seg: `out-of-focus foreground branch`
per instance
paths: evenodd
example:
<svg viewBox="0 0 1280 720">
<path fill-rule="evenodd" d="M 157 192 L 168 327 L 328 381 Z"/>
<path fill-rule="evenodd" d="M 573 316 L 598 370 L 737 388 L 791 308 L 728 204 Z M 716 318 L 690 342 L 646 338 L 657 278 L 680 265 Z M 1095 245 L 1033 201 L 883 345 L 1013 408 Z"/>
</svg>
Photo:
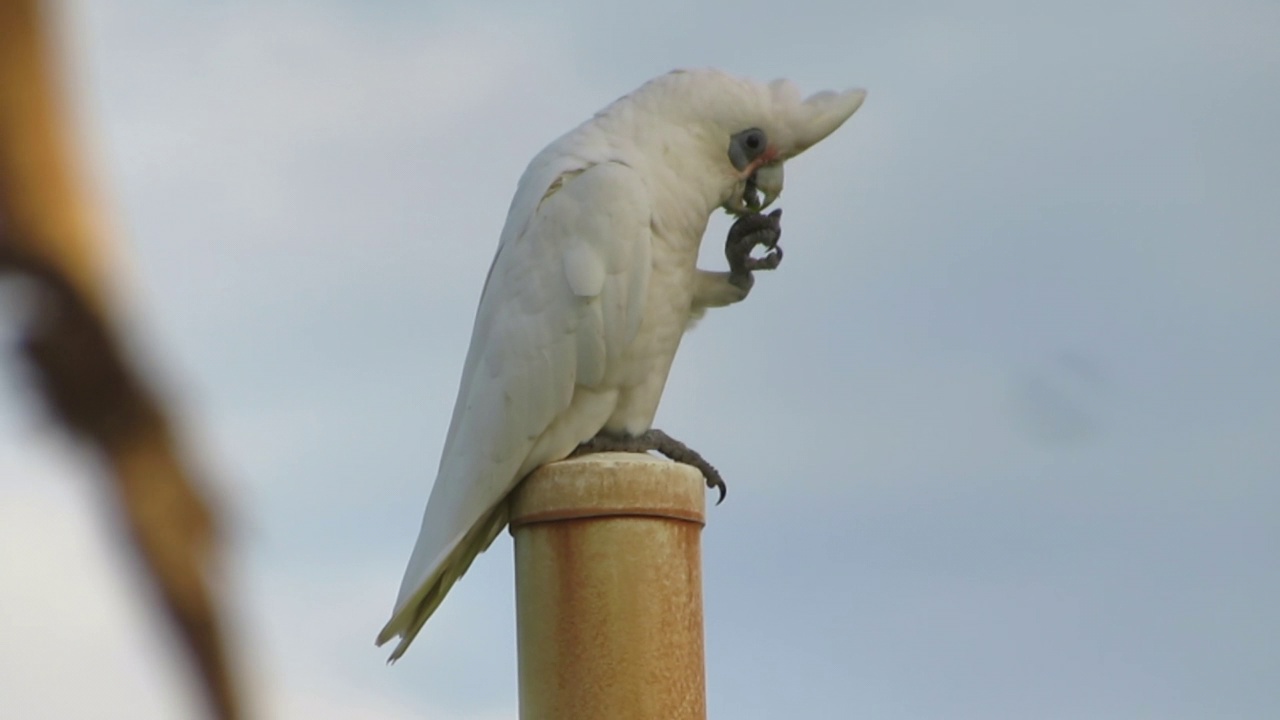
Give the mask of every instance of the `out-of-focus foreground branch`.
<svg viewBox="0 0 1280 720">
<path fill-rule="evenodd" d="M 158 587 L 164 607 L 194 659 L 206 689 L 212 717 L 227 720 L 241 717 L 239 700 L 230 671 L 211 574 L 215 570 L 213 518 L 194 481 L 159 402 L 122 349 L 111 322 L 102 231 L 92 214 L 93 206 L 77 172 L 67 114 L 60 100 L 50 37 L 49 4 L 34 0 L 0 0 L 0 278 L 24 277 L 34 286 L 35 310 L 20 351 L 31 362 L 38 385 L 52 410 L 67 430 L 99 451 L 124 514 L 132 544 Z"/>
</svg>

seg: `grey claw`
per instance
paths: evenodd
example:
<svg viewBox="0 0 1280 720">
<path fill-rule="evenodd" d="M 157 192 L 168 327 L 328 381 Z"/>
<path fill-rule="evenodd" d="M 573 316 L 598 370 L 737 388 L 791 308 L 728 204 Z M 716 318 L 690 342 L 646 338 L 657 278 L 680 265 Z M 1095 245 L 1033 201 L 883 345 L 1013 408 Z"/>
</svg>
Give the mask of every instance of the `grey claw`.
<svg viewBox="0 0 1280 720">
<path fill-rule="evenodd" d="M 756 270 L 771 270 L 776 268 L 782 259 L 781 248 L 777 246 L 781 235 L 780 219 L 782 212 L 780 207 L 766 215 L 757 213 L 740 217 L 730 229 L 726 242 L 725 254 L 731 269 L 734 273 L 750 272 Z M 767 248 L 770 252 L 759 258 L 752 257 L 751 253 L 757 245 Z"/>
<path fill-rule="evenodd" d="M 723 480 L 720 478 L 717 471 L 714 478 L 708 478 L 706 482 L 708 489 L 713 488 L 719 491 L 718 498 L 716 502 L 717 506 L 723 502 L 727 494 L 727 487 Z"/>
<path fill-rule="evenodd" d="M 637 436 L 615 436 L 603 432 L 582 443 L 568 457 L 576 457 L 592 453 L 614 451 L 643 453 L 649 450 L 656 450 L 673 461 L 692 466 L 702 473 L 708 488 L 713 488 L 719 491 L 718 505 L 724 500 L 727 493 L 727 487 L 719 472 L 697 452 L 660 430 L 653 428 Z"/>
<path fill-rule="evenodd" d="M 745 264 L 745 269 L 749 271 L 762 270 L 772 270 L 777 268 L 782 260 L 783 254 L 782 249 L 775 244 L 771 248 L 768 253 L 759 258 L 747 257 Z"/>
</svg>

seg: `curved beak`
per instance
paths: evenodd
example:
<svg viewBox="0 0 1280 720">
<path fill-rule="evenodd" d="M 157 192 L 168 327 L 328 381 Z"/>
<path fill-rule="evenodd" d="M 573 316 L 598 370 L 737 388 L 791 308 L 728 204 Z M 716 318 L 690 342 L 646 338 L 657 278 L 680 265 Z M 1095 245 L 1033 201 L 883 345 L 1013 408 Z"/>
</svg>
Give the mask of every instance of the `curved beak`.
<svg viewBox="0 0 1280 720">
<path fill-rule="evenodd" d="M 725 205 L 723 209 L 732 214 L 739 215 L 757 213 L 771 205 L 782 192 L 784 175 L 782 162 L 778 161 L 765 165 L 761 165 L 746 178 L 741 194 Z"/>
<path fill-rule="evenodd" d="M 782 162 L 775 162 L 758 168 L 749 182 L 749 186 L 754 186 L 763 196 L 753 211 L 757 212 L 770 206 L 782 192 L 784 183 L 784 167 Z"/>
<path fill-rule="evenodd" d="M 749 174 L 745 179 L 741 195 L 724 206 L 725 210 L 732 214 L 739 214 L 757 213 L 771 205 L 782 192 L 784 181 L 783 163 L 774 150 L 748 168 Z"/>
</svg>

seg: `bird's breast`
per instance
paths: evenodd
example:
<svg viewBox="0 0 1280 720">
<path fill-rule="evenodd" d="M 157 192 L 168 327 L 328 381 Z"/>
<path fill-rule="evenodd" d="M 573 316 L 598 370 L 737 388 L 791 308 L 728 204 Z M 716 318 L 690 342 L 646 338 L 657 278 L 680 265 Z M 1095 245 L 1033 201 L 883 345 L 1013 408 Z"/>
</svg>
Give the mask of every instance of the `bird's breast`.
<svg viewBox="0 0 1280 720">
<path fill-rule="evenodd" d="M 605 428 L 618 432 L 639 433 L 649 428 L 656 413 L 671 365 L 690 318 L 697 250 L 696 245 L 690 250 L 655 235 L 652 251 L 652 267 L 646 292 L 643 315 L 634 339 L 619 359 L 612 379 L 619 391 L 617 409 Z"/>
</svg>

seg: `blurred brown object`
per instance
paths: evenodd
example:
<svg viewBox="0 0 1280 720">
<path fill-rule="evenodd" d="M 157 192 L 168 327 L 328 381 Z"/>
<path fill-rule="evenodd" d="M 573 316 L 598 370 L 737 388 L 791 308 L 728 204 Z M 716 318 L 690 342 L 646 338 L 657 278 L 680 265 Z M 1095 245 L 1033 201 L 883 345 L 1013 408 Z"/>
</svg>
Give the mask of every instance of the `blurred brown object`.
<svg viewBox="0 0 1280 720">
<path fill-rule="evenodd" d="M 112 325 L 104 250 L 106 242 L 76 165 L 69 116 L 60 100 L 50 37 L 49 4 L 33 0 L 0 0 L 0 278 L 24 277 L 34 285 L 35 311 L 21 350 L 35 370 L 38 385 L 54 413 L 68 431 L 100 452 L 124 513 L 132 544 L 160 591 L 164 607 L 198 666 L 212 717 L 229 720 L 241 717 L 240 701 L 229 666 L 211 574 L 216 567 L 214 523 L 158 401 L 123 350 Z"/>
</svg>

